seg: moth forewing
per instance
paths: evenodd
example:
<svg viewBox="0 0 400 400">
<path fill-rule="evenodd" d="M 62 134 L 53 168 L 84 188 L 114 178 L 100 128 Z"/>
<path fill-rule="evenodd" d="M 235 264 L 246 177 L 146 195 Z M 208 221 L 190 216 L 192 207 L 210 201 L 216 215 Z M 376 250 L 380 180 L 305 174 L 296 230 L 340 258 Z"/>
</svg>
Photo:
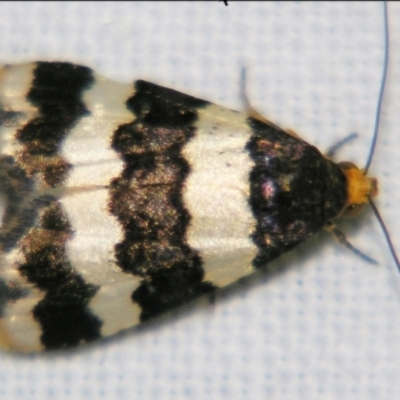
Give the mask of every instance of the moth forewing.
<svg viewBox="0 0 400 400">
<path fill-rule="evenodd" d="M 117 84 L 94 73 L 91 69 L 73 64 L 40 62 L 7 67 L 2 70 L 0 85 L 1 158 L 0 169 L 2 195 L 6 206 L 0 231 L 1 259 L 1 291 L 0 338 L 4 348 L 28 352 L 70 347 L 114 334 L 230 284 L 264 266 L 322 230 L 327 223 L 336 219 L 348 205 L 347 177 L 339 166 L 310 144 L 289 131 L 217 105 L 144 81 L 137 81 L 133 84 Z M 338 60 L 337 52 L 327 51 L 328 58 L 315 55 L 314 68 L 303 80 L 299 78 L 307 67 L 292 66 L 295 85 L 291 95 L 266 101 L 282 109 L 293 109 L 293 115 L 288 121 L 302 120 L 299 115 L 312 115 L 311 126 L 317 141 L 329 148 L 338 136 L 338 122 L 344 114 L 356 115 L 355 100 L 349 95 L 352 87 L 359 85 L 360 68 L 364 71 L 365 63 L 356 63 L 343 96 L 339 98 L 337 87 L 343 78 L 341 68 L 332 68 Z M 325 92 L 320 90 L 326 68 L 335 71 L 330 89 Z M 326 50 L 337 47 L 334 34 L 339 28 L 334 25 Z M 325 126 L 324 118 L 313 111 L 323 109 L 331 116 Z M 357 117 L 341 126 L 356 125 L 365 118 Z M 350 46 L 344 50 L 346 64 L 354 49 Z M 300 97 L 311 86 L 316 88 L 310 97 Z M 360 156 L 354 152 L 348 160 L 359 164 Z M 310 104 L 311 112 L 302 107 Z"/>
</svg>

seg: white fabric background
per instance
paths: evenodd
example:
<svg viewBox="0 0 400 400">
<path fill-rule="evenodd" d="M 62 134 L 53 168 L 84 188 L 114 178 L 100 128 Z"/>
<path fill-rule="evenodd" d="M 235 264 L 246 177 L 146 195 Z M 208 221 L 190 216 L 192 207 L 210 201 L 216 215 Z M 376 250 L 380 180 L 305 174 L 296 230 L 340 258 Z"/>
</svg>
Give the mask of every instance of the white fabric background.
<svg viewBox="0 0 400 400">
<path fill-rule="evenodd" d="M 217 301 L 215 305 L 193 307 L 186 313 L 111 341 L 76 351 L 52 355 L 19 356 L 0 352 L 0 398 L 9 400 L 118 399 L 280 399 L 360 399 L 389 400 L 398 398 L 400 391 L 400 278 L 376 222 L 368 212 L 365 217 L 345 226 L 348 238 L 358 247 L 379 260 L 379 266 L 369 265 L 337 244 L 325 233 L 280 261 L 291 268 L 273 278 L 261 277 Z M 350 132 L 359 132 L 360 137 L 340 152 L 340 157 L 364 165 L 370 142 L 382 64 L 383 34 L 382 4 L 376 3 L 238 3 L 230 2 L 228 7 L 216 2 L 151 3 L 0 3 L 0 63 L 11 63 L 38 60 L 67 60 L 90 66 L 108 77 L 126 82 L 144 78 L 238 110 L 242 108 L 239 95 L 239 69 L 246 64 L 249 74 L 249 96 L 254 106 L 279 125 L 293 128 L 309 141 L 323 150 Z M 380 196 L 377 203 L 400 253 L 399 201 L 400 197 L 399 169 L 400 85 L 400 5 L 392 2 L 389 6 L 391 43 L 390 71 L 382 118 L 382 130 L 371 172 L 380 179 Z"/>
</svg>

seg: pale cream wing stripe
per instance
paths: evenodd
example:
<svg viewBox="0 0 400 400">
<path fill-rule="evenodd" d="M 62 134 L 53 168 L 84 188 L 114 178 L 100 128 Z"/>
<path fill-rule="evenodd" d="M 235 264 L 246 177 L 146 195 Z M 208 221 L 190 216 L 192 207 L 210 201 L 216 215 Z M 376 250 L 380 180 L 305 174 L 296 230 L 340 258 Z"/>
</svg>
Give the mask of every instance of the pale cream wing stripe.
<svg viewBox="0 0 400 400">
<path fill-rule="evenodd" d="M 73 237 L 66 244 L 68 257 L 73 267 L 87 282 L 100 287 L 89 303 L 89 308 L 102 322 L 101 335 L 108 336 L 139 322 L 140 307 L 131 300 L 132 292 L 139 286 L 140 279 L 124 272 L 116 265 L 114 254 L 114 246 L 122 240 L 122 229 L 115 217 L 108 212 L 109 190 L 108 186 L 112 178 L 119 176 L 122 170 L 123 162 L 111 148 L 110 143 L 112 135 L 119 125 L 133 121 L 134 116 L 126 107 L 125 102 L 133 93 L 133 85 L 119 84 L 95 74 L 95 83 L 84 93 L 83 100 L 91 114 L 83 117 L 66 138 L 62 148 L 62 156 L 73 165 L 65 183 L 66 187 L 87 189 L 89 190 L 72 190 L 69 196 L 67 191 L 62 200 L 74 233 Z"/>
<path fill-rule="evenodd" d="M 190 213 L 191 220 L 187 235 L 189 245 L 200 252 L 205 272 L 205 279 L 221 288 L 253 272 L 252 262 L 258 251 L 250 237 L 256 222 L 248 203 L 249 189 L 249 174 L 254 165 L 245 147 L 252 133 L 246 122 L 247 116 L 215 105 L 210 105 L 203 109 L 199 109 L 195 136 L 182 150 L 191 167 L 184 191 L 184 202 Z"/>
<path fill-rule="evenodd" d="M 24 294 L 21 298 L 8 302 L 4 305 L 3 314 L 0 320 L 0 346 L 4 348 L 12 348 L 21 351 L 41 351 L 43 347 L 40 341 L 41 327 L 33 317 L 32 310 L 37 303 L 43 298 L 44 294 L 25 279 L 17 269 L 22 256 L 18 247 L 6 254 L 0 254 L 0 277 L 7 285 L 23 288 Z M 5 156 L 9 155 L 15 158 L 22 147 L 15 138 L 16 132 L 30 120 L 35 117 L 37 110 L 27 101 L 26 96 L 32 84 L 33 74 L 36 64 L 31 63 L 12 66 L 5 66 L 0 69 L 0 106 L 3 112 L 16 113 L 9 119 L 0 127 L 0 155 Z"/>
<path fill-rule="evenodd" d="M 5 66 L 0 68 L 0 109 L 4 112 L 13 112 L 18 113 L 13 119 L 4 125 L 0 125 L 0 155 L 9 155 L 16 156 L 22 146 L 15 139 L 15 133 L 30 120 L 34 118 L 37 110 L 26 98 L 28 92 L 32 84 L 33 72 L 36 67 L 36 63 L 29 63 L 12 66 Z"/>
<path fill-rule="evenodd" d="M 31 285 L 23 282 L 24 297 L 13 302 L 8 300 L 2 319 L 0 317 L 0 346 L 5 349 L 10 349 L 22 352 L 42 351 L 45 347 L 41 344 L 40 337 L 42 333 L 41 328 L 37 321 L 33 318 L 32 311 L 38 302 L 42 300 L 44 296 L 42 292 L 38 290 Z"/>
</svg>

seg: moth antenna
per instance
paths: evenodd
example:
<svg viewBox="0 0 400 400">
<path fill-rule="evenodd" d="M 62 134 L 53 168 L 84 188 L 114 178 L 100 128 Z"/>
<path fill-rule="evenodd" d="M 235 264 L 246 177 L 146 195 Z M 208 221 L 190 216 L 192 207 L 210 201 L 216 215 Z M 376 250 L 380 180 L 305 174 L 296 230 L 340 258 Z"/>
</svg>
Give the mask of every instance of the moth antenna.
<svg viewBox="0 0 400 400">
<path fill-rule="evenodd" d="M 256 110 L 251 104 L 247 95 L 247 71 L 246 67 L 242 66 L 241 68 L 240 79 L 240 89 L 242 102 L 243 102 L 247 113 L 249 116 L 262 122 L 271 125 L 275 125 L 267 119 Z"/>
<path fill-rule="evenodd" d="M 338 242 L 338 243 L 342 245 L 348 249 L 368 263 L 377 265 L 378 263 L 377 261 L 364 253 L 352 245 L 347 239 L 344 233 L 335 226 L 337 225 L 332 224 L 328 224 L 325 228 L 326 230 L 332 234 Z"/>
<path fill-rule="evenodd" d="M 381 111 L 388 70 L 389 50 L 389 39 L 388 16 L 387 1 L 383 1 L 384 9 L 384 44 L 385 42 L 384 61 L 383 72 L 377 106 L 373 137 L 366 165 L 364 169 L 364 173 L 367 173 L 371 163 L 376 145 L 380 124 Z M 393 259 L 400 273 L 400 263 L 392 242 L 388 230 L 377 208 L 369 196 L 369 203 L 380 225 L 383 232 Z"/>
<path fill-rule="evenodd" d="M 369 202 L 374 213 L 381 227 L 389 247 L 390 251 L 390 252 L 397 267 L 400 273 L 400 263 L 397 255 L 390 237 L 389 233 L 383 220 L 378 210 L 372 200 L 369 197 Z"/>
<path fill-rule="evenodd" d="M 251 105 L 247 95 L 247 70 L 245 66 L 242 66 L 240 72 L 240 91 L 241 99 L 246 110 L 249 110 L 251 107 Z"/>
<path fill-rule="evenodd" d="M 358 137 L 358 134 L 356 133 L 352 133 L 342 139 L 341 140 L 330 147 L 328 149 L 325 154 L 327 157 L 332 158 L 339 148 L 340 148 L 347 144 L 351 141 Z"/>
<path fill-rule="evenodd" d="M 389 51 L 389 35 L 388 20 L 387 1 L 383 1 L 384 11 L 384 44 L 385 48 L 384 53 L 384 60 L 382 77 L 378 99 L 376 113 L 374 131 L 369 153 L 366 164 L 364 168 L 365 174 L 367 174 L 369 168 L 373 157 L 376 145 L 379 132 L 380 121 L 382 104 L 383 100 L 384 92 L 386 85 L 386 81 L 388 69 Z"/>
</svg>

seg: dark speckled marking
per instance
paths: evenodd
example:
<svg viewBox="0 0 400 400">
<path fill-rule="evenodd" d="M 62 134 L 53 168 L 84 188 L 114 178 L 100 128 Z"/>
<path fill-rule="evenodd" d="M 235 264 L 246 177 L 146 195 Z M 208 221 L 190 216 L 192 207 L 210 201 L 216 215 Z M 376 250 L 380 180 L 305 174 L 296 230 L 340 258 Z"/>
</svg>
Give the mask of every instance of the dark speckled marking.
<svg viewBox="0 0 400 400">
<path fill-rule="evenodd" d="M 90 87 L 93 81 L 92 72 L 89 68 L 67 63 L 57 63 L 39 62 L 34 72 L 34 77 L 31 88 L 27 95 L 27 100 L 39 109 L 39 115 L 27 123 L 16 135 L 16 139 L 25 146 L 19 161 L 23 164 L 30 174 L 40 173 L 43 180 L 43 185 L 52 187 L 60 185 L 65 178 L 70 167 L 67 161 L 61 159 L 58 155 L 61 143 L 70 130 L 82 116 L 89 113 L 81 99 L 82 91 Z"/>
<path fill-rule="evenodd" d="M 259 253 L 253 263 L 255 267 L 261 267 L 323 229 L 328 221 L 338 216 L 345 204 L 347 195 L 346 186 L 346 178 L 338 165 L 325 158 L 316 148 L 303 141 L 293 137 L 277 127 L 267 125 L 257 120 L 249 118 L 249 123 L 254 134 L 246 147 L 256 165 L 250 175 L 251 194 L 250 203 L 258 222 L 253 237 L 254 243 L 259 247 Z"/>
<path fill-rule="evenodd" d="M 112 143 L 115 150 L 119 152 L 126 164 L 122 175 L 112 183 L 110 208 L 123 226 L 125 235 L 123 241 L 116 246 L 116 256 L 119 264 L 124 271 L 143 277 L 143 282 L 131 297 L 142 307 L 141 320 L 146 320 L 171 308 L 184 303 L 199 295 L 213 291 L 216 287 L 206 282 L 202 282 L 204 274 L 199 254 L 188 246 L 185 240 L 185 236 L 190 217 L 183 203 L 182 195 L 184 182 L 191 169 L 181 154 L 182 148 L 194 135 L 194 127 L 197 117 L 196 109 L 207 105 L 208 103 L 169 89 L 142 81 L 137 81 L 135 86 L 136 92 L 127 102 L 128 107 L 134 114 L 136 118 L 134 122 L 122 126 L 115 132 Z"/>
<path fill-rule="evenodd" d="M 40 324 L 42 331 L 41 342 L 48 349 L 52 349 L 72 346 L 100 337 L 100 321 L 87 310 L 87 305 L 96 292 L 97 288 L 85 282 L 80 275 L 76 273 L 66 256 L 65 245 L 73 231 L 61 206 L 54 197 L 38 189 L 61 186 L 70 167 L 67 161 L 60 158 L 60 148 L 62 141 L 82 116 L 89 112 L 81 99 L 83 93 L 93 82 L 92 71 L 88 68 L 66 63 L 52 63 L 38 62 L 35 70 L 31 88 L 27 95 L 28 101 L 38 108 L 38 115 L 17 132 L 16 138 L 24 147 L 15 165 L 12 160 L 2 161 L 0 172 L 7 176 L 7 187 L 2 189 L 8 199 L 3 221 L 9 229 L 2 229 L 1 243 L 4 250 L 9 250 L 18 243 L 24 259 L 19 268 L 22 275 L 44 292 L 46 296 L 33 308 L 33 315 Z"/>
</svg>

